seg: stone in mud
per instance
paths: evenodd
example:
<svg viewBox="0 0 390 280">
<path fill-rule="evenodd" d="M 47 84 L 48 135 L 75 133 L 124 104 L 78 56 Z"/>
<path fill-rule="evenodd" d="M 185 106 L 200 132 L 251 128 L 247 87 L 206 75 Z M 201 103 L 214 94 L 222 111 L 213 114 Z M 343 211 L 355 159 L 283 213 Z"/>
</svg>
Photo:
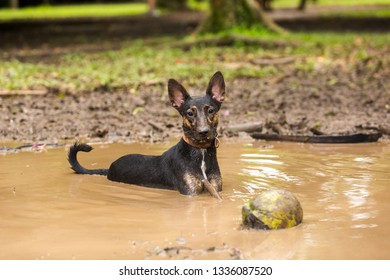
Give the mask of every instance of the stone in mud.
<svg viewBox="0 0 390 280">
<path fill-rule="evenodd" d="M 242 208 L 242 220 L 244 228 L 265 229 L 281 229 L 293 227 L 301 223 L 303 218 L 303 211 L 300 203 L 296 197 L 289 191 L 277 189 L 273 189 L 271 190 L 265 190 L 252 200 L 248 201 Z"/>
</svg>

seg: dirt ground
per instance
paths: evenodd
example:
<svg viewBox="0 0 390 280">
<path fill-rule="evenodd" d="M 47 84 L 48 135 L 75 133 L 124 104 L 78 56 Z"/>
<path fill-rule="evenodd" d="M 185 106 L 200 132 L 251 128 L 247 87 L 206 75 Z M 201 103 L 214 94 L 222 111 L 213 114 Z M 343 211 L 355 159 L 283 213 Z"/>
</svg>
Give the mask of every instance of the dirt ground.
<svg viewBox="0 0 390 280">
<path fill-rule="evenodd" d="M 226 80 L 227 90 L 227 98 L 220 113 L 220 134 L 226 138 L 245 135 L 239 131 L 248 128 L 240 125 L 254 124 L 258 132 L 273 134 L 277 133 L 295 135 L 346 134 L 358 132 L 382 132 L 384 138 L 389 138 L 390 130 L 390 70 L 388 66 L 383 67 L 382 57 L 388 54 L 381 54 L 353 67 L 345 67 L 338 65 L 325 73 L 320 62 L 310 74 L 288 73 L 281 79 L 269 81 L 245 78 Z M 59 97 L 54 92 L 44 95 L 0 95 L 0 141 L 4 143 L 8 141 L 19 141 L 27 143 L 59 143 L 81 139 L 92 141 L 110 141 L 117 142 L 138 141 L 157 142 L 181 135 L 181 125 L 179 117 L 168 101 L 166 85 L 140 86 L 136 96 L 124 91 L 104 92 L 94 92 L 75 95 L 71 94 Z M 0 39 L 2 46 L 8 57 L 24 60 L 32 58 L 20 49 L 37 49 L 43 46 L 49 50 L 52 45 L 61 44 L 65 51 L 74 48 L 85 48 L 90 46 L 77 41 L 77 32 L 88 34 L 93 38 L 97 31 L 115 42 L 130 34 L 136 37 L 145 36 L 145 29 L 137 28 L 137 24 L 144 24 L 148 20 L 150 35 L 161 34 L 175 34 L 180 35 L 194 29 L 202 16 L 198 14 L 181 17 L 174 16 L 151 19 L 140 16 L 130 19 L 119 19 L 110 23 L 110 27 L 102 21 L 93 23 L 80 20 L 75 20 L 48 25 L 42 23 L 0 23 Z M 43 33 L 51 42 L 42 42 L 37 39 L 37 33 Z M 203 88 L 191 88 L 189 92 L 197 92 L 205 90 L 205 84 Z M 286 26 L 292 28 L 291 19 L 285 19 Z M 380 31 L 389 31 L 384 29 L 382 21 L 378 26 Z M 332 82 L 331 77 L 337 77 L 337 82 Z M 365 67 L 367 63 L 373 65 L 378 67 Z M 294 20 L 298 29 L 300 21 Z M 101 32 L 102 28 L 107 28 L 106 32 Z M 64 46 L 65 40 L 70 45 Z"/>
</svg>

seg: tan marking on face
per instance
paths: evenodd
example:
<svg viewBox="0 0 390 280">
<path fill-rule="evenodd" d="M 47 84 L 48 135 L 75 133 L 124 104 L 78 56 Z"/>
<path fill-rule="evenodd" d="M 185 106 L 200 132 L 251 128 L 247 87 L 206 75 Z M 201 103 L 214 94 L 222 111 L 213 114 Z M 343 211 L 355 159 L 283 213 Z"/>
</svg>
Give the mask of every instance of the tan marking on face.
<svg viewBox="0 0 390 280">
<path fill-rule="evenodd" d="M 185 117 L 184 118 L 183 122 L 184 124 L 184 125 L 190 129 L 193 129 L 193 125 L 191 121 L 192 120 L 190 120 Z"/>
<path fill-rule="evenodd" d="M 214 127 L 216 127 L 218 125 L 219 119 L 218 113 L 215 113 L 211 120 L 210 119 L 210 124 Z"/>
<path fill-rule="evenodd" d="M 188 109 L 186 113 L 183 117 L 183 122 L 185 126 L 192 130 L 196 125 L 196 120 L 197 110 L 196 106 L 194 106 L 189 109 Z M 187 114 L 189 111 L 193 113 L 193 117 L 192 118 L 188 116 L 187 115 Z"/>
</svg>

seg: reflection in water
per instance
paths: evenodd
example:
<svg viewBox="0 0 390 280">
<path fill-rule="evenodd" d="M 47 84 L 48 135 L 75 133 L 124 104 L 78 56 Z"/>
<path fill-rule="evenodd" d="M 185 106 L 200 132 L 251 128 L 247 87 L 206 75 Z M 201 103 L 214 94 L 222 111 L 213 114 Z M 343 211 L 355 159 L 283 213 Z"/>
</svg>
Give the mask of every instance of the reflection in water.
<svg viewBox="0 0 390 280">
<path fill-rule="evenodd" d="M 351 228 L 371 228 L 379 226 L 374 222 L 377 214 L 375 207 L 376 202 L 372 199 L 371 190 L 373 182 L 373 175 L 370 167 L 375 164 L 376 158 L 372 157 L 357 157 L 352 160 L 356 163 L 352 163 L 356 169 L 360 171 L 355 177 L 345 178 L 346 183 L 350 186 L 350 189 L 344 191 L 344 194 L 347 198 L 351 209 L 350 213 L 352 222 Z"/>
<path fill-rule="evenodd" d="M 332 251 L 328 255 L 320 253 L 321 258 L 331 258 L 335 255 L 343 255 L 352 258 L 361 258 L 365 256 L 375 255 L 380 258 L 376 252 L 366 248 L 359 254 L 361 244 L 354 243 L 356 239 L 371 243 L 383 242 L 384 232 L 389 232 L 385 208 L 389 208 L 386 201 L 377 194 L 382 190 L 387 198 L 390 190 L 382 188 L 390 183 L 388 167 L 389 163 L 389 146 L 379 144 L 367 145 L 302 145 L 296 144 L 293 150 L 283 148 L 292 144 L 284 144 L 280 143 L 276 149 L 267 147 L 255 146 L 249 146 L 241 156 L 242 166 L 241 172 L 243 185 L 248 193 L 254 193 L 263 188 L 287 188 L 297 193 L 304 206 L 304 226 L 309 227 L 314 231 L 305 231 L 305 249 L 300 252 L 302 258 L 309 258 L 316 250 L 325 252 L 333 246 Z M 379 249 L 383 245 L 376 244 L 373 248 Z M 353 253 L 350 248 L 356 248 Z M 312 203 L 305 206 L 308 201 Z M 378 182 L 386 185 L 378 185 Z M 378 232 L 372 232 L 377 228 Z"/>
<path fill-rule="evenodd" d="M 308 144 L 251 142 L 253 143 L 222 143 L 218 153 L 224 185 L 222 195 L 222 203 L 205 194 L 195 197 L 182 196 L 177 192 L 144 188 L 109 181 L 103 176 L 76 175 L 69 170 L 64 149 L 50 149 L 41 153 L 25 152 L 0 156 L 0 247 L 0 259 L 229 259 L 233 258 L 256 259 L 390 259 L 390 225 L 389 220 L 390 202 L 390 143 L 380 143 L 349 145 L 312 145 Z M 264 188 L 279 188 L 291 190 L 301 202 L 304 213 L 304 223 L 288 230 L 266 231 L 240 230 L 242 204 Z M 108 167 L 113 160 L 126 153 L 142 151 L 147 154 L 158 154 L 170 147 L 169 143 L 162 145 L 96 145 L 93 152 L 80 155 L 80 160 L 85 166 L 93 168 Z"/>
<path fill-rule="evenodd" d="M 336 173 L 337 171 L 337 176 L 329 177 L 331 179 L 324 183 L 322 187 L 324 198 L 322 201 L 328 204 L 324 207 L 329 211 L 346 211 L 350 217 L 349 222 L 351 228 L 370 228 L 378 226 L 371 221 L 376 218 L 375 201 L 372 197 L 373 171 L 369 168 L 378 160 L 374 157 L 358 157 L 347 155 L 338 155 L 332 156 L 332 160 L 328 166 L 329 172 Z M 335 205 L 330 201 L 337 201 L 343 199 L 342 196 L 346 199 L 346 207 L 342 204 Z"/>
<path fill-rule="evenodd" d="M 256 192 L 260 189 L 272 188 L 272 183 L 275 182 L 279 183 L 285 181 L 293 181 L 294 177 L 283 172 L 282 169 L 283 162 L 278 154 L 272 154 L 273 151 L 268 149 L 252 149 L 248 147 L 247 150 L 251 149 L 253 153 L 245 153 L 241 154 L 241 161 L 244 167 L 242 169 L 240 175 L 242 175 L 244 178 L 242 182 L 245 186 L 247 191 L 252 194 Z"/>
</svg>

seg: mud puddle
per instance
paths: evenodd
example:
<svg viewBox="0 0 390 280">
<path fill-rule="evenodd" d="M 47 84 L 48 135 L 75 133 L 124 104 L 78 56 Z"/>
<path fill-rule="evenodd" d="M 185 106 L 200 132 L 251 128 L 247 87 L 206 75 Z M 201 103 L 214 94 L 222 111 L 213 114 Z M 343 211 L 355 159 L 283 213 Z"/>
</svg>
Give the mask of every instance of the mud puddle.
<svg viewBox="0 0 390 280">
<path fill-rule="evenodd" d="M 241 141 L 240 143 L 222 143 L 219 149 L 219 161 L 224 182 L 223 201 L 219 202 L 207 194 L 195 197 L 182 196 L 178 192 L 150 189 L 108 181 L 104 176 L 77 175 L 71 172 L 66 159 L 66 148 L 56 148 L 41 152 L 21 152 L 13 154 L 0 155 L 0 259 L 390 259 L 390 226 L 388 213 L 390 209 L 390 142 L 347 145 L 317 145 L 289 143 Z M 240 229 L 242 204 L 263 188 L 283 188 L 291 191 L 300 199 L 304 212 L 304 223 L 294 228 L 274 231 L 249 231 Z M 80 161 L 89 168 L 107 167 L 116 158 L 126 153 L 159 154 L 175 143 L 165 143 L 157 145 L 137 144 L 96 144 L 92 153 L 79 155 Z"/>
</svg>

